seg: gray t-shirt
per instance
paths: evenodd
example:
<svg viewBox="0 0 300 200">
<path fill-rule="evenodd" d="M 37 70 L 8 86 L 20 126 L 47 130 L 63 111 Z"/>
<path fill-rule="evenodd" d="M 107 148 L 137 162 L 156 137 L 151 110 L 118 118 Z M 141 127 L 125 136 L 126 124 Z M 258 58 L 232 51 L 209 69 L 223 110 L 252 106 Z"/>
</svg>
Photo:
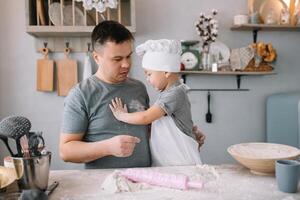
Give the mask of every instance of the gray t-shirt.
<svg viewBox="0 0 300 200">
<path fill-rule="evenodd" d="M 64 133 L 85 133 L 82 141 L 91 142 L 104 140 L 114 136 L 126 134 L 135 136 L 141 139 L 141 143 L 137 144 L 133 153 L 130 157 L 121 158 L 112 156 L 107 156 L 85 164 L 85 167 L 89 169 L 104 168 L 140 167 L 151 166 L 151 160 L 148 137 L 148 126 L 142 125 L 132 125 L 118 121 L 113 115 L 109 107 L 112 99 L 119 96 L 127 106 L 129 112 L 134 112 L 144 110 L 149 107 L 149 98 L 145 86 L 139 81 L 129 78 L 125 81 L 119 84 L 109 84 L 102 81 L 94 75 L 78 84 L 71 90 L 65 100 L 64 105 L 63 122 L 60 130 Z"/>
<path fill-rule="evenodd" d="M 195 134 L 193 134 L 192 127 L 193 129 L 193 124 L 191 112 L 191 105 L 187 95 L 187 86 L 183 84 L 179 81 L 177 81 L 168 89 L 160 93 L 158 98 L 155 103 L 155 105 L 157 105 L 161 107 L 169 117 L 170 115 L 178 128 L 184 133 L 189 136 L 190 136 L 195 139 Z"/>
</svg>

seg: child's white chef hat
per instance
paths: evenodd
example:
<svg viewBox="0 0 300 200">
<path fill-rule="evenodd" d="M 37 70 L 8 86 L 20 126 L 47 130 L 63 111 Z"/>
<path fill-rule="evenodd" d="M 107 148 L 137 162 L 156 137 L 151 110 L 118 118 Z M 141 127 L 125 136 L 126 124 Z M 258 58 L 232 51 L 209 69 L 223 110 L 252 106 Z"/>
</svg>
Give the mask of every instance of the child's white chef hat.
<svg viewBox="0 0 300 200">
<path fill-rule="evenodd" d="M 160 40 L 149 40 L 144 43 L 140 45 L 136 48 L 136 53 L 141 56 L 143 55 L 142 66 L 143 68 L 156 71 L 175 72 L 179 72 L 180 70 L 181 61 L 180 57 L 181 53 L 181 44 L 180 42 L 175 40 L 162 39 Z"/>
</svg>

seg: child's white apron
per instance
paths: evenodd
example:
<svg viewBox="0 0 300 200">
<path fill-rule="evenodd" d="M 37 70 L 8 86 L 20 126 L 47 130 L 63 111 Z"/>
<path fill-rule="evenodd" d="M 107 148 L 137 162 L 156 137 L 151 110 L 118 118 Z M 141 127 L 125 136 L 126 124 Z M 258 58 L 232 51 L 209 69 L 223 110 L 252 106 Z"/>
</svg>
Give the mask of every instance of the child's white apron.
<svg viewBox="0 0 300 200">
<path fill-rule="evenodd" d="M 161 118 L 152 122 L 151 133 L 150 144 L 152 159 L 152 166 L 161 166 L 184 165 L 189 165 L 202 164 L 199 151 L 198 150 L 198 143 L 194 139 L 189 136 L 185 134 L 178 128 L 173 120 L 170 116 L 165 116 Z"/>
</svg>

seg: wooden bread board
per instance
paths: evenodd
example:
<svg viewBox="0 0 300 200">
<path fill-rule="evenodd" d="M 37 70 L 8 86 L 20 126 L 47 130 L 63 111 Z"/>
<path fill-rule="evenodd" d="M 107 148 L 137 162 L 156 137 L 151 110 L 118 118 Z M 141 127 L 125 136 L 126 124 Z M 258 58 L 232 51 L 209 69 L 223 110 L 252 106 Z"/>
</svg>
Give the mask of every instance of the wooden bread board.
<svg viewBox="0 0 300 200">
<path fill-rule="evenodd" d="M 44 0 L 36 0 L 37 8 L 36 7 L 37 11 L 37 21 L 38 25 L 46 25 L 46 21 L 44 7 Z"/>
<path fill-rule="evenodd" d="M 65 50 L 66 57 L 64 59 L 56 61 L 57 67 L 57 82 L 58 96 L 67 96 L 68 93 L 71 88 L 77 83 L 78 83 L 78 74 L 77 61 L 72 59 L 68 58 L 68 55 L 71 49 L 67 48 Z"/>
<path fill-rule="evenodd" d="M 48 54 L 49 50 L 47 48 L 43 48 L 42 51 L 45 57 L 42 59 L 38 59 L 37 62 L 37 85 L 36 87 L 38 91 L 50 92 L 54 90 L 53 82 L 54 76 L 54 61 L 49 59 L 48 58 Z"/>
</svg>

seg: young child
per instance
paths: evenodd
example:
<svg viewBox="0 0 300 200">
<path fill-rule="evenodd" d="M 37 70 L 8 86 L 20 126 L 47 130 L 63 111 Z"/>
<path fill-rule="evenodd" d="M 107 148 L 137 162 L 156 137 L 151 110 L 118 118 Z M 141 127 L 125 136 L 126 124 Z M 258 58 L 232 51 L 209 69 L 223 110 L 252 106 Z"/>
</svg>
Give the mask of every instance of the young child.
<svg viewBox="0 0 300 200">
<path fill-rule="evenodd" d="M 159 96 L 154 105 L 144 111 L 132 113 L 128 113 L 126 104 L 123 104 L 120 98 L 115 98 L 109 106 L 115 117 L 119 120 L 130 124 L 143 125 L 152 123 L 151 130 L 150 146 L 153 166 L 188 165 L 201 164 L 200 155 L 198 149 L 198 144 L 192 131 L 193 125 L 190 107 L 190 103 L 187 94 L 187 86 L 179 81 L 180 64 L 181 46 L 180 42 L 172 40 L 150 40 L 141 45 L 136 48 L 137 54 L 143 55 L 142 66 L 145 70 L 147 80 L 154 88 L 160 92 Z"/>
</svg>

